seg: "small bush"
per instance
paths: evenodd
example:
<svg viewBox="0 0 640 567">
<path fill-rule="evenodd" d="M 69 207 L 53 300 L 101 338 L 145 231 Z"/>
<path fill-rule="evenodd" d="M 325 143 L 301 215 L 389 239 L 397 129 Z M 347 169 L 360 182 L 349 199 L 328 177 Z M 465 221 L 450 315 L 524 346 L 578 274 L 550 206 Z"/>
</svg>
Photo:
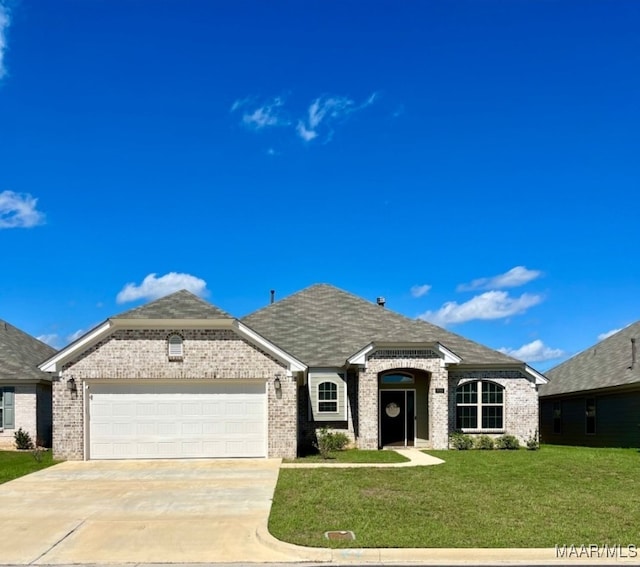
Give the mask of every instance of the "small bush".
<svg viewBox="0 0 640 567">
<path fill-rule="evenodd" d="M 503 435 L 496 440 L 496 448 L 504 450 L 516 450 L 520 448 L 520 444 L 518 440 L 515 436 L 511 435 Z"/>
<path fill-rule="evenodd" d="M 538 450 L 540 445 L 539 444 L 539 439 L 538 430 L 536 429 L 534 433 L 529 436 L 526 441 L 526 445 L 528 450 Z"/>
<path fill-rule="evenodd" d="M 475 439 L 474 448 L 481 450 L 493 450 L 495 446 L 495 443 L 493 438 L 487 435 L 481 435 Z"/>
<path fill-rule="evenodd" d="M 473 448 L 474 443 L 472 437 L 461 432 L 453 432 L 450 437 L 450 442 L 453 447 L 458 450 L 469 450 Z"/>
<path fill-rule="evenodd" d="M 28 432 L 25 432 L 21 427 L 14 433 L 14 437 L 16 448 L 20 450 L 29 450 L 34 448 L 34 444 Z"/>
<path fill-rule="evenodd" d="M 325 427 L 322 427 L 317 433 L 317 442 L 314 443 L 314 447 L 316 448 L 324 460 L 330 458 L 332 452 L 343 450 L 349 444 L 349 439 L 346 433 L 330 431 Z"/>
</svg>

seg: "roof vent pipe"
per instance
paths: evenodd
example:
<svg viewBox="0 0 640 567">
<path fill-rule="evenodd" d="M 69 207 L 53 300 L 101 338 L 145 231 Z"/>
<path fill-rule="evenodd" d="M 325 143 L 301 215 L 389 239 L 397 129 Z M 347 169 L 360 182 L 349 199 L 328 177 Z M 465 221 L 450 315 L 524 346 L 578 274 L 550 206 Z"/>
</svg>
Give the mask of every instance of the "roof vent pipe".
<svg viewBox="0 0 640 567">
<path fill-rule="evenodd" d="M 378 297 L 376 301 L 377 301 L 377 303 L 380 307 L 384 307 L 386 302 L 386 299 L 383 297 Z"/>
<path fill-rule="evenodd" d="M 275 300 L 275 290 L 273 289 L 271 290 L 270 291 L 270 303 L 273 304 Z"/>
<path fill-rule="evenodd" d="M 636 359 L 636 340 L 635 338 L 631 338 L 631 365 L 628 369 L 633 369 L 635 365 Z"/>
</svg>

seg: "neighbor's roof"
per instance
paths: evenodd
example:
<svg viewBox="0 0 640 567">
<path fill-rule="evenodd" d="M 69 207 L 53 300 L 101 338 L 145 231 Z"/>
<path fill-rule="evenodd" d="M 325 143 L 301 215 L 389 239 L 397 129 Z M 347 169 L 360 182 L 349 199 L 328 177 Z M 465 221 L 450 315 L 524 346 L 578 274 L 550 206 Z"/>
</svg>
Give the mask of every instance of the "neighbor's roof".
<svg viewBox="0 0 640 567">
<path fill-rule="evenodd" d="M 411 319 L 373 303 L 329 285 L 320 284 L 312 286 L 257 311 L 243 318 L 244 323 L 309 366 L 342 367 L 348 358 L 372 342 L 385 343 L 438 342 L 462 358 L 461 364 L 498 365 L 523 365 L 522 361 L 503 354 L 425 321 Z"/>
<path fill-rule="evenodd" d="M 155 319 L 159 320 L 168 319 L 234 319 L 231 315 L 186 290 L 181 290 L 152 302 L 111 317 L 113 319 Z"/>
<path fill-rule="evenodd" d="M 6 322 L 0 319 L 0 380 L 4 381 L 41 380 L 48 380 L 49 376 L 38 369 L 38 364 L 55 353 L 55 349 Z"/>
<path fill-rule="evenodd" d="M 632 365 L 632 338 L 637 339 L 636 348 L 637 352 L 636 357 L 640 357 L 640 320 L 571 358 L 545 373 L 550 382 L 540 388 L 540 396 L 547 396 L 640 383 L 640 359 Z"/>
</svg>

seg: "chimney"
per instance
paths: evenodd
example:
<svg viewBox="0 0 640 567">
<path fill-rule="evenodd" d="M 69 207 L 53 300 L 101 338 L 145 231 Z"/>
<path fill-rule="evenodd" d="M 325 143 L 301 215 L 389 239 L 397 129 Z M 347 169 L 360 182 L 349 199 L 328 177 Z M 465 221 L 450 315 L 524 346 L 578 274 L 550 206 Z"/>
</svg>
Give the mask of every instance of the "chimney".
<svg viewBox="0 0 640 567">
<path fill-rule="evenodd" d="M 380 307 L 384 307 L 386 302 L 386 299 L 383 297 L 377 297 L 377 303 Z"/>
<path fill-rule="evenodd" d="M 270 291 L 270 303 L 273 304 L 275 300 L 275 290 L 273 289 L 271 290 Z"/>
</svg>

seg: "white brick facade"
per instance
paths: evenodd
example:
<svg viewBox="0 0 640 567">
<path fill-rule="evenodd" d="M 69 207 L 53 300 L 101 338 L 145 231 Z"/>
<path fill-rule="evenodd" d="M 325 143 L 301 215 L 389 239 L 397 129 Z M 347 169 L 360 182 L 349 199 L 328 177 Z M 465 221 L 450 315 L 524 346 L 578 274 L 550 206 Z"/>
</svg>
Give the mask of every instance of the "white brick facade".
<svg viewBox="0 0 640 567">
<path fill-rule="evenodd" d="M 276 395 L 273 383 L 276 374 L 284 375 L 286 371 L 283 365 L 230 330 L 215 330 L 165 329 L 161 330 L 118 330 L 80 355 L 74 360 L 65 364 L 60 377 L 53 383 L 53 448 L 56 459 L 85 459 L 84 442 L 84 391 L 81 383 L 86 380 L 170 380 L 263 379 L 267 382 L 268 408 L 268 457 L 295 457 L 297 436 L 296 403 L 296 384 L 291 379 L 282 378 L 282 396 Z M 181 360 L 169 360 L 167 352 L 167 338 L 175 332 L 183 337 L 183 356 Z M 76 393 L 67 389 L 67 379 L 74 377 L 77 387 Z"/>
</svg>

